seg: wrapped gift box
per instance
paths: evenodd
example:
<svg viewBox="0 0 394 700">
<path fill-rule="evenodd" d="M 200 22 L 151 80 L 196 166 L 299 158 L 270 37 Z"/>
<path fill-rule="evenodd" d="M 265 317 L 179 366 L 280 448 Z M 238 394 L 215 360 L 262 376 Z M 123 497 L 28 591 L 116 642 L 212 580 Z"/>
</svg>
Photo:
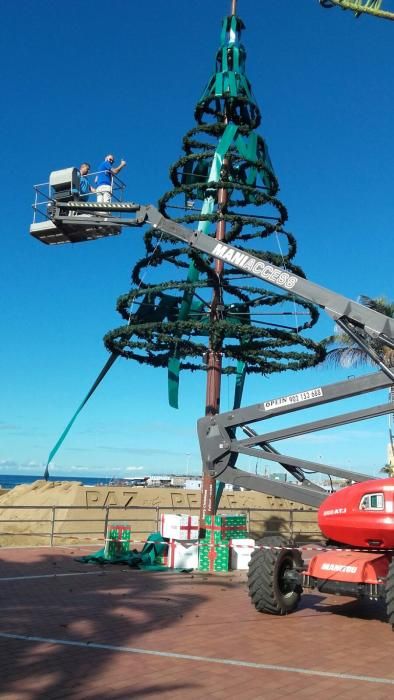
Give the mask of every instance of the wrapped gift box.
<svg viewBox="0 0 394 700">
<path fill-rule="evenodd" d="M 165 538 L 180 540 L 197 540 L 199 532 L 199 518 L 197 515 L 177 514 L 161 514 L 160 525 L 160 533 Z"/>
<path fill-rule="evenodd" d="M 129 525 L 121 523 L 113 523 L 108 526 L 104 552 L 104 557 L 110 559 L 123 554 L 128 554 L 130 547 L 131 531 Z"/>
<path fill-rule="evenodd" d="M 250 538 L 243 539 L 232 539 L 229 541 L 230 551 L 230 569 L 239 570 L 247 570 L 248 568 L 250 559 L 255 547 L 255 540 Z"/>
<path fill-rule="evenodd" d="M 162 553 L 156 556 L 155 560 L 155 564 L 158 564 L 164 566 L 168 566 L 168 545 L 169 541 L 167 538 L 163 538 L 163 549 Z"/>
<path fill-rule="evenodd" d="M 198 544 L 195 540 L 189 541 L 170 540 L 168 545 L 167 566 L 171 568 L 188 569 L 198 569 Z"/>
<path fill-rule="evenodd" d="M 227 514 L 218 514 L 213 516 L 209 515 L 205 515 L 205 535 L 203 539 L 204 542 L 210 542 L 211 544 L 223 542 L 227 542 L 231 539 L 245 539 L 247 532 L 246 514 L 240 514 L 235 515 Z"/>
<path fill-rule="evenodd" d="M 219 572 L 229 571 L 229 547 L 228 543 L 217 544 L 213 545 L 204 542 L 200 542 L 199 549 L 199 565 L 198 567 L 200 571 Z"/>
</svg>

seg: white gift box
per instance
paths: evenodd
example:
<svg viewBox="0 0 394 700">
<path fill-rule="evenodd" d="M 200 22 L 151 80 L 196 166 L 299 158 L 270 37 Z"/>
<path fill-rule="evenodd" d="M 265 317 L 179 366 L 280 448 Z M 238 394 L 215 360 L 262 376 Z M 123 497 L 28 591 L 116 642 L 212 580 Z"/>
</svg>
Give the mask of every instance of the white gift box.
<svg viewBox="0 0 394 700">
<path fill-rule="evenodd" d="M 170 540 L 168 544 L 168 548 L 167 561 L 166 565 L 171 568 L 190 569 L 198 569 L 198 542 L 192 541 L 191 542 L 185 541 Z"/>
<path fill-rule="evenodd" d="M 199 518 L 197 515 L 177 514 L 170 513 L 172 514 L 161 514 L 160 527 L 160 534 L 165 538 L 181 540 L 197 540 L 199 532 Z"/>
<path fill-rule="evenodd" d="M 244 539 L 230 539 L 229 543 L 230 547 L 230 568 L 234 570 L 247 570 L 251 556 L 255 547 L 255 539 L 246 538 Z"/>
</svg>

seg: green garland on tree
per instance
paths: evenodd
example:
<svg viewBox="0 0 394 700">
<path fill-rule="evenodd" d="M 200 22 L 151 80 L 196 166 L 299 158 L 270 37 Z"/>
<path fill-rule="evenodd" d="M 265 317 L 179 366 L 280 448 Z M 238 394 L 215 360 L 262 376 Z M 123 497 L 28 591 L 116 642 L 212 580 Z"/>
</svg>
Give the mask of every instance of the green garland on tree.
<svg viewBox="0 0 394 700">
<path fill-rule="evenodd" d="M 172 404 L 177 406 L 177 385 L 179 370 L 206 370 L 205 355 L 208 347 L 223 354 L 223 373 L 258 372 L 266 375 L 291 369 L 297 370 L 316 365 L 325 358 L 325 350 L 323 345 L 302 334 L 316 323 L 319 314 L 314 306 L 291 295 L 255 286 L 252 278 L 227 265 L 219 279 L 211 258 L 193 251 L 152 228 L 144 236 L 146 254 L 134 267 L 132 274 L 132 290 L 118 299 L 117 308 L 126 323 L 106 334 L 104 340 L 107 350 L 155 367 L 169 367 L 169 381 L 175 382 Z M 214 236 L 217 222 L 225 221 L 226 240 L 251 255 L 259 255 L 276 265 L 305 277 L 303 270 L 292 262 L 296 252 L 296 239 L 284 227 L 287 217 L 286 207 L 277 199 L 278 184 L 264 139 L 256 131 L 261 121 L 261 115 L 245 72 L 246 51 L 240 41 L 243 21 L 233 14 L 224 19 L 215 69 L 195 110 L 196 125 L 183 138 L 183 155 L 170 167 L 170 177 L 173 187 L 160 198 L 157 208 L 167 217 Z M 212 287 L 219 292 L 219 319 L 213 320 L 211 315 Z M 148 267 L 150 283 L 144 281 Z"/>
</svg>

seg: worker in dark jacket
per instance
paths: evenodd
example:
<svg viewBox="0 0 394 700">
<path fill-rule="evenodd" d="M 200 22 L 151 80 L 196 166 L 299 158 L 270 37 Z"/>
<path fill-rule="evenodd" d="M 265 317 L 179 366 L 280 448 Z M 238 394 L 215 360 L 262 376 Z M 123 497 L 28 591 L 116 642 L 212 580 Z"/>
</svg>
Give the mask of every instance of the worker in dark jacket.
<svg viewBox="0 0 394 700">
<path fill-rule="evenodd" d="M 91 167 L 89 163 L 85 162 L 80 165 L 79 171 L 80 173 L 80 199 L 83 199 L 84 201 L 88 201 L 90 193 L 95 193 L 96 191 L 94 187 L 90 183 L 87 177 Z"/>
</svg>

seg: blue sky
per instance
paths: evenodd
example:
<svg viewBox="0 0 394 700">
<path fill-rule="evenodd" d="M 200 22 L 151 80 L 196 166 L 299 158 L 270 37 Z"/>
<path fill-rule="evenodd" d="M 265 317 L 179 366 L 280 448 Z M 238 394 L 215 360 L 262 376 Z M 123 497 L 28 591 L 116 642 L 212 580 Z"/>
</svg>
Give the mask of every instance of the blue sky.
<svg viewBox="0 0 394 700">
<path fill-rule="evenodd" d="M 152 0 L 148 3 L 113 0 L 110 7 L 101 0 L 72 1 L 60 12 L 57 4 L 44 0 L 3 4 L 0 48 L 3 106 L 0 113 L 3 171 L 1 297 L 2 327 L 0 381 L 0 469 L 4 472 L 41 473 L 49 452 L 108 357 L 101 337 L 121 322 L 114 307 L 118 296 L 129 288 L 130 270 L 144 252 L 141 230 L 124 233 L 121 237 L 82 245 L 47 248 L 29 236 L 33 184 L 46 181 L 50 171 L 89 160 L 96 167 L 108 151 L 129 162 L 123 174 L 130 200 L 153 203 L 169 188 L 168 167 L 181 153 L 181 137 L 194 125 L 193 108 L 213 70 L 222 18 L 230 9 L 230 0 Z M 394 24 L 370 17 L 356 18 L 338 9 L 323 10 L 315 0 L 238 0 L 238 13 L 246 24 L 247 73 L 263 115 L 260 131 L 268 144 L 289 217 L 288 227 L 298 239 L 297 261 L 310 279 L 356 300 L 359 294 L 392 297 L 393 224 L 394 88 L 391 73 Z M 180 410 L 168 407 L 166 373 L 119 359 L 83 412 L 54 461 L 52 474 L 128 475 L 159 472 L 201 472 L 195 420 L 204 413 L 205 375 L 198 373 L 181 376 Z M 386 461 L 387 418 L 296 441 L 293 454 L 375 474 Z M 270 378 L 248 377 L 244 395 L 244 405 L 343 379 L 355 371 L 322 368 Z M 223 378 L 222 409 L 230 408 L 233 381 Z M 320 338 L 332 332 L 332 322 L 322 316 L 315 335 Z M 384 396 L 349 402 L 349 408 L 383 401 Z"/>
</svg>

